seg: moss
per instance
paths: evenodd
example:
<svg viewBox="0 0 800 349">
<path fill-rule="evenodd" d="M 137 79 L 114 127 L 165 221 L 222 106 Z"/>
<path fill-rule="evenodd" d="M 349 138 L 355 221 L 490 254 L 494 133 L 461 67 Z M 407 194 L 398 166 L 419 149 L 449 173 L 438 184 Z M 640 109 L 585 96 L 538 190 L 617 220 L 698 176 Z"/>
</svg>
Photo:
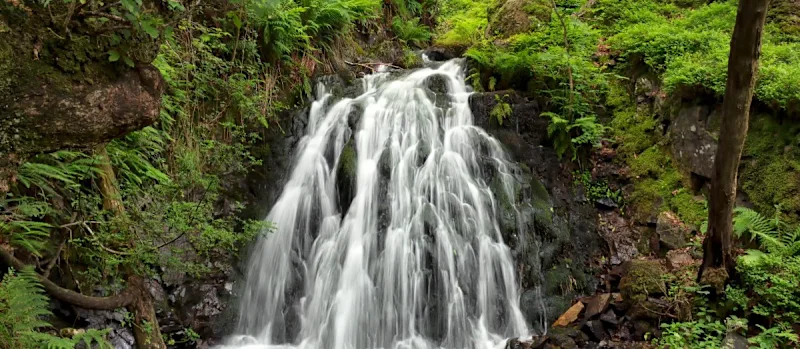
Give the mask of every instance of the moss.
<svg viewBox="0 0 800 349">
<path fill-rule="evenodd" d="M 489 10 L 489 26 L 491 33 L 499 36 L 505 38 L 528 31 L 543 23 L 549 23 L 552 10 L 549 4 L 546 0 L 506 0 L 504 1 L 497 1 Z"/>
<path fill-rule="evenodd" d="M 652 175 L 658 178 L 666 172 L 670 170 L 669 166 L 671 165 L 670 160 L 666 153 L 656 146 L 652 146 L 640 154 L 630 161 L 631 174 L 635 176 L 645 176 Z"/>
<path fill-rule="evenodd" d="M 357 156 L 355 148 L 351 139 L 344 147 L 340 156 L 338 165 L 339 169 L 339 175 L 344 177 L 347 179 L 355 180 L 357 177 Z"/>
<path fill-rule="evenodd" d="M 699 284 L 710 286 L 719 294 L 723 294 L 725 290 L 726 281 L 728 280 L 729 276 L 725 268 L 709 268 L 704 271 L 701 279 Z"/>
<path fill-rule="evenodd" d="M 638 303 L 646 301 L 648 295 L 666 292 L 666 285 L 664 280 L 664 276 L 667 272 L 660 262 L 652 260 L 633 260 L 629 262 L 627 271 L 620 281 L 620 290 L 624 300 L 628 302 Z"/>
<path fill-rule="evenodd" d="M 651 114 L 640 111 L 637 111 L 635 107 L 631 107 L 615 112 L 612 120 L 610 124 L 613 134 L 619 143 L 618 152 L 626 159 L 642 152 L 656 144 L 654 132 L 657 125 L 657 121 Z"/>
<path fill-rule="evenodd" d="M 684 222 L 699 227 L 702 222 L 707 219 L 708 215 L 707 205 L 707 201 L 703 199 L 698 199 L 686 190 L 679 190 L 677 194 L 670 197 L 668 201 L 670 207 L 679 217 Z"/>
<path fill-rule="evenodd" d="M 774 214 L 776 205 L 780 205 L 781 209 L 789 214 L 788 220 L 793 223 L 799 221 L 798 216 L 800 209 L 800 135 L 800 125 L 788 125 L 780 123 L 770 116 L 764 115 L 758 115 L 751 120 L 750 131 L 746 141 L 740 173 L 740 178 L 742 189 L 748 196 L 757 210 L 766 216 Z"/>
</svg>

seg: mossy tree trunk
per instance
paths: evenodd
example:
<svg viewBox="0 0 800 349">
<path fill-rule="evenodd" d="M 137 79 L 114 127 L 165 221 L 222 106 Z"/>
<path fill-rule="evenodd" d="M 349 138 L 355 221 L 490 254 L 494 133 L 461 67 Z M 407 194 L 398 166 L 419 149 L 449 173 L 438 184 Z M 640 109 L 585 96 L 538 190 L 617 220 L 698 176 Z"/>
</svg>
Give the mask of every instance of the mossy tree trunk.
<svg viewBox="0 0 800 349">
<path fill-rule="evenodd" d="M 133 331 L 137 349 L 164 349 L 166 346 L 161 335 L 153 301 L 144 277 L 137 275 L 133 268 L 128 267 L 126 271 L 128 275 L 128 293 L 132 295 L 131 300 L 125 307 L 134 315 Z M 121 199 L 115 173 L 106 149 L 106 144 L 95 147 L 95 153 L 100 161 L 98 165 L 99 171 L 99 186 L 103 199 L 103 208 L 118 217 L 125 217 L 125 208 Z M 133 248 L 136 241 L 130 241 L 128 247 Z"/>
<path fill-rule="evenodd" d="M 719 140 L 719 146 L 716 154 L 710 195 L 708 232 L 703 244 L 704 252 L 703 263 L 699 271 L 698 280 L 702 280 L 705 272 L 708 276 L 721 274 L 719 272 L 709 273 L 712 269 L 726 272 L 728 278 L 735 273 L 735 261 L 732 252 L 732 216 L 736 195 L 738 169 L 748 128 L 750 107 L 756 78 L 761 47 L 762 36 L 769 0 L 740 0 L 732 39 L 728 67 L 727 85 L 722 108 L 722 123 Z"/>
</svg>

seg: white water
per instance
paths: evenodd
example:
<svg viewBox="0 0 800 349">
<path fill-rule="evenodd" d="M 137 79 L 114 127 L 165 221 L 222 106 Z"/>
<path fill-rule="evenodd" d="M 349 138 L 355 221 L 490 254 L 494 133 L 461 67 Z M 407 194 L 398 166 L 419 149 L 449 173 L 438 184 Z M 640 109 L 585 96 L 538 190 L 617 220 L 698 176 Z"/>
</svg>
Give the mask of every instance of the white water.
<svg viewBox="0 0 800 349">
<path fill-rule="evenodd" d="M 451 348 L 502 348 L 507 338 L 529 335 L 519 307 L 519 292 L 513 263 L 498 226 L 496 195 L 515 198 L 512 166 L 497 140 L 473 124 L 461 60 L 453 60 L 436 68 L 419 69 L 397 79 L 384 72 L 365 77 L 363 95 L 333 102 L 323 88 L 310 110 L 307 134 L 300 143 L 292 174 L 280 197 L 266 219 L 277 228 L 259 241 L 250 261 L 237 332 L 224 348 L 394 349 Z M 339 159 L 351 137 L 356 151 L 354 196 L 343 213 L 337 186 Z M 448 93 L 434 101 L 425 87 L 434 76 L 445 79 Z M 357 130 L 350 130 L 348 119 L 355 113 L 360 113 Z M 493 193 L 487 181 L 498 176 L 500 185 L 493 188 L 505 193 Z"/>
</svg>

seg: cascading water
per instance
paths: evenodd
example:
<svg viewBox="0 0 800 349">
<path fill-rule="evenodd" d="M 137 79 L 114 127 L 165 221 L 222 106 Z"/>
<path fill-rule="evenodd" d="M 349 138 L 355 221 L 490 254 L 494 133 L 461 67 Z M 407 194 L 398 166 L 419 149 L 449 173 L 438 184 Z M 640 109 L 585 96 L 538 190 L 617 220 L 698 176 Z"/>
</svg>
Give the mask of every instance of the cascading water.
<svg viewBox="0 0 800 349">
<path fill-rule="evenodd" d="M 363 95 L 336 101 L 322 89 L 310 110 L 306 136 L 301 140 L 290 179 L 266 220 L 273 222 L 276 230 L 261 238 L 251 258 L 241 305 L 237 336 L 232 337 L 225 348 L 307 348 L 311 349 L 436 348 L 491 348 L 504 345 L 506 338 L 529 335 L 526 323 L 519 309 L 519 292 L 509 248 L 503 242 L 497 218 L 498 197 L 515 198 L 515 166 L 508 160 L 499 142 L 473 124 L 461 60 L 452 60 L 436 68 L 419 69 L 400 77 L 385 72 L 372 74 L 363 79 Z M 351 193 L 342 193 L 342 176 L 352 176 Z M 438 81 L 447 93 L 434 93 L 430 87 Z M 355 132 L 349 127 L 354 116 L 358 119 Z M 501 184 L 489 186 L 489 177 Z"/>
</svg>

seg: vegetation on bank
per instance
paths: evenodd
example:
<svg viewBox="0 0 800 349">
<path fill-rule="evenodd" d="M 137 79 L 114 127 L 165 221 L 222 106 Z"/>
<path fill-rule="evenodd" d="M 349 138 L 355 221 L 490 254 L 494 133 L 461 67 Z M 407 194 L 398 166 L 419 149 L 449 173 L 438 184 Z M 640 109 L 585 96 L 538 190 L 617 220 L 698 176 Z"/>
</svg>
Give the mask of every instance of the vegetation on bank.
<svg viewBox="0 0 800 349">
<path fill-rule="evenodd" d="M 627 179 L 634 188 L 625 195 L 624 210 L 640 222 L 650 223 L 662 211 L 672 211 L 700 232 L 709 213 L 703 191 L 695 192 L 687 169 L 670 156 L 669 141 L 665 136 L 665 121 L 685 103 L 720 103 L 725 87 L 728 56 L 737 7 L 735 1 L 550 1 L 472 1 L 454 12 L 443 11 L 435 44 L 464 49 L 473 63 L 470 77 L 476 90 L 518 89 L 537 99 L 551 122 L 548 132 L 557 152 L 580 162 L 591 147 L 613 148 L 616 162 L 627 169 Z M 722 301 L 694 280 L 697 269 L 667 272 L 665 296 L 675 308 L 688 304 L 689 308 L 664 325 L 654 343 L 661 347 L 702 348 L 719 346 L 728 331 L 738 332 L 748 337 L 751 344 L 764 348 L 783 347 L 797 344 L 794 311 L 800 273 L 795 266 L 800 255 L 796 249 L 796 223 L 800 206 L 797 202 L 797 142 L 795 121 L 800 100 L 800 87 L 797 6 L 788 1 L 773 1 L 768 17 L 754 99 L 757 115 L 752 118 L 740 173 L 741 186 L 759 212 L 774 219 L 766 219 L 754 211 L 741 209 L 736 217 L 736 231 L 741 241 L 753 240 L 755 245 L 737 261 L 741 278 L 725 291 Z M 579 171 L 577 181 L 583 184 L 592 200 L 605 197 L 619 203 L 618 192 L 603 179 L 593 179 L 588 171 Z M 487 9 L 479 15 L 472 14 L 472 8 Z"/>
<path fill-rule="evenodd" d="M 124 295 L 132 285 L 128 282 L 133 275 L 178 282 L 185 277 L 201 279 L 229 268 L 240 249 L 257 236 L 269 231 L 269 223 L 242 218 L 243 200 L 234 185 L 262 163 L 268 131 L 281 133 L 280 113 L 296 105 L 312 94 L 311 77 L 324 73 L 343 73 L 352 58 L 391 55 L 391 47 L 372 47 L 360 41 L 362 35 L 380 35 L 386 41 L 398 39 L 401 55 L 426 45 L 431 37 L 434 3 L 424 0 L 381 1 L 377 0 L 246 0 L 189 4 L 178 1 L 167 1 L 168 13 L 148 1 L 136 0 L 107 3 L 52 0 L 43 4 L 13 1 L 2 3 L 3 30 L 17 30 L 7 18 L 41 18 L 39 10 L 49 12 L 52 18 L 85 17 L 100 41 L 109 40 L 111 45 L 98 45 L 68 73 L 81 80 L 92 65 L 112 67 L 97 74 L 114 73 L 151 61 L 164 78 L 165 90 L 157 123 L 91 149 L 58 151 L 33 157 L 17 169 L 14 183 L 0 196 L 0 246 L 5 264 L 33 266 L 19 270 L 10 269 L 0 287 L 0 348 L 71 347 L 82 341 L 106 347 L 103 330 L 53 333 L 45 295 L 38 282 L 56 274 L 63 290 L 93 295 L 99 286 L 103 296 Z M 126 325 L 150 337 L 138 344 L 140 348 L 155 348 L 198 340 L 192 329 L 161 335 L 154 319 L 135 316 Z M 66 33 L 52 32 L 58 35 L 69 35 L 73 42 L 89 34 L 75 30 Z M 59 60 L 42 49 L 41 61 Z"/>
<path fill-rule="evenodd" d="M 8 272 L 0 285 L 0 346 L 14 349 L 45 346 L 69 348 L 82 341 L 104 346 L 103 331 L 55 333 L 48 322 L 47 302 L 38 276 L 58 275 L 64 287 L 91 295 L 91 285 L 101 285 L 105 296 L 124 291 L 131 275 L 165 278 L 177 274 L 200 278 L 219 271 L 217 261 L 229 259 L 257 235 L 270 231 L 266 223 L 240 218 L 244 203 L 228 185 L 260 165 L 267 131 L 283 127 L 279 115 L 311 95 L 311 78 L 318 73 L 343 73 L 351 57 L 392 55 L 390 44 L 365 45 L 362 37 L 373 35 L 401 43 L 396 63 L 409 67 L 419 63 L 414 51 L 431 43 L 460 50 L 472 62 L 469 79 L 476 90 L 518 89 L 539 100 L 551 125 L 547 131 L 558 154 L 578 161 L 586 171 L 586 154 L 604 141 L 616 150 L 618 164 L 629 168 L 633 191 L 625 195 L 581 170 L 579 180 L 590 189 L 591 198 L 612 197 L 642 222 L 668 209 L 699 230 L 708 212 L 703 195 L 692 190 L 688 176 L 670 156 L 659 119 L 686 100 L 719 101 L 724 93 L 729 44 L 736 8 L 736 1 L 648 0 L 556 0 L 243 0 L 196 5 L 169 0 L 166 12 L 145 1 L 128 0 L 107 4 L 53 0 L 45 7 L 54 18 L 67 18 L 83 9 L 90 31 L 70 31 L 70 46 L 43 49 L 39 63 L 48 63 L 47 72 L 66 73 L 72 79 L 97 80 L 108 70 L 124 70 L 152 61 L 166 83 L 159 120 L 153 125 L 89 150 L 64 150 L 35 156 L 18 168 L 15 182 L 0 198 L 0 249 L 35 267 Z M 709 299 L 707 289 L 676 271 L 665 276 L 666 295 L 676 304 L 689 304 L 689 310 L 664 327 L 657 345 L 702 348 L 719 344 L 729 330 L 747 335 L 753 344 L 766 348 L 798 343 L 792 325 L 800 321 L 797 284 L 800 279 L 800 230 L 796 226 L 800 209 L 800 159 L 795 118 L 800 109 L 800 32 L 792 2 L 775 0 L 767 26 L 756 94 L 758 116 L 753 118 L 741 173 L 742 186 L 758 212 L 740 209 L 735 221 L 740 240 L 754 242 L 737 263 L 742 278 L 725 290 L 724 299 Z M 26 1 L 5 1 L 2 20 L 44 16 Z M 178 334 L 164 334 L 164 344 L 196 340 L 190 329 Z M 511 108 L 504 101 L 491 113 L 501 125 Z M 128 325 L 152 333 L 157 324 L 134 321 Z M 6 92 L 20 76 L 2 77 L 0 92 Z M 637 102 L 638 97 L 660 101 L 656 109 Z M 1 57 L 12 57 L 10 50 L 0 43 Z M 13 30 L 3 21 L 0 32 Z"/>
</svg>

